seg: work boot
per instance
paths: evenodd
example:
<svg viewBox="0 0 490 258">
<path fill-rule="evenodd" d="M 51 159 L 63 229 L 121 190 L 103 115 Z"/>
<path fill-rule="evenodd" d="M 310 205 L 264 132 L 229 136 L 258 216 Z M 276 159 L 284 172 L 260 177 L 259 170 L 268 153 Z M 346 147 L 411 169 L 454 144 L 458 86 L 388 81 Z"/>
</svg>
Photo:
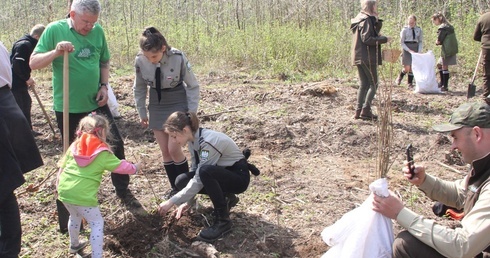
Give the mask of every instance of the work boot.
<svg viewBox="0 0 490 258">
<path fill-rule="evenodd" d="M 369 120 L 377 120 L 378 116 L 373 114 L 370 108 L 362 108 L 360 116 L 362 119 Z"/>
<path fill-rule="evenodd" d="M 234 194 L 230 193 L 225 195 L 225 200 L 227 204 L 227 209 L 229 213 L 231 209 L 231 208 L 235 206 L 236 206 L 239 201 L 239 197 Z"/>
<path fill-rule="evenodd" d="M 356 119 L 360 119 L 361 117 L 360 118 L 361 114 L 361 109 L 356 109 L 355 114 L 353 118 Z"/>
<path fill-rule="evenodd" d="M 395 83 L 398 87 L 400 85 L 402 80 L 403 80 L 403 78 L 406 73 L 402 70 L 398 76 L 395 81 Z"/>
<path fill-rule="evenodd" d="M 203 241 L 211 243 L 218 239 L 227 233 L 231 231 L 232 223 L 229 217 L 228 211 L 223 209 L 215 209 L 213 213 L 214 219 L 213 225 L 209 227 L 202 230 L 199 234 L 198 238 Z"/>
<path fill-rule="evenodd" d="M 141 204 L 135 197 L 131 192 L 129 189 L 118 191 L 120 190 L 116 190 L 116 194 L 120 199 L 123 203 L 126 206 L 132 208 L 141 208 L 142 206 Z"/>
</svg>

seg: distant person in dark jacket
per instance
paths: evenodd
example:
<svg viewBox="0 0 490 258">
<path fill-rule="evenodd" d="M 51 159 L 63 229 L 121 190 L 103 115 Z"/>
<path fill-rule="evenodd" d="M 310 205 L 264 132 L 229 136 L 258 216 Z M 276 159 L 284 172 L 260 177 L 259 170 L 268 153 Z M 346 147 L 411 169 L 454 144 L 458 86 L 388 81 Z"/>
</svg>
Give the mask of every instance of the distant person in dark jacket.
<svg viewBox="0 0 490 258">
<path fill-rule="evenodd" d="M 351 30 L 353 34 L 352 41 L 352 65 L 357 67 L 360 81 L 360 85 L 358 91 L 356 112 L 354 118 L 357 119 L 367 119 L 374 120 L 378 117 L 372 113 L 371 105 L 376 93 L 378 84 L 378 75 L 377 66 L 382 64 L 381 57 L 381 45 L 390 41 L 391 39 L 380 34 L 382 24 L 382 20 L 378 18 L 377 7 L 377 1 L 373 0 L 361 0 L 361 11 L 355 18 L 351 20 Z"/>
<path fill-rule="evenodd" d="M 36 83 L 31 76 L 31 69 L 29 65 L 30 57 L 40 37 L 44 31 L 45 26 L 41 24 L 37 24 L 31 29 L 30 33 L 25 35 L 13 44 L 11 52 L 10 59 L 12 66 L 12 92 L 18 105 L 21 109 L 28 122 L 34 136 L 40 135 L 40 133 L 34 131 L 32 127 L 31 116 L 31 112 L 32 100 L 29 94 L 28 89 L 35 86 Z"/>
<path fill-rule="evenodd" d="M 490 11 L 481 15 L 477 22 L 476 27 L 474 33 L 474 40 L 481 42 L 481 50 L 483 69 L 484 73 L 483 74 L 483 98 L 485 99 L 490 93 Z"/>
<path fill-rule="evenodd" d="M 436 45 L 441 45 L 441 57 L 439 61 L 441 67 L 439 73 L 441 78 L 440 85 L 442 91 L 448 91 L 448 82 L 450 77 L 450 73 L 448 69 L 449 65 L 456 65 L 457 63 L 456 55 L 458 52 L 458 44 L 454 28 L 446 19 L 442 13 L 438 12 L 432 16 L 432 21 L 434 25 L 438 26 Z"/>
</svg>

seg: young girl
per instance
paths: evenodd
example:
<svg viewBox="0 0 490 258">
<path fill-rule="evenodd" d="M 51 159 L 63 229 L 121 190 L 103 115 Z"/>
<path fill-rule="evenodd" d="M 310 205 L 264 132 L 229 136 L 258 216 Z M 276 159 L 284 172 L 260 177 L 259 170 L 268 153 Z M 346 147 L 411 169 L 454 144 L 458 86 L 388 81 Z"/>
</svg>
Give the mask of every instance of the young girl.
<svg viewBox="0 0 490 258">
<path fill-rule="evenodd" d="M 442 13 L 438 12 L 432 16 L 432 21 L 434 25 L 438 26 L 436 45 L 441 45 L 441 57 L 439 61 L 441 65 L 439 72 L 441 79 L 439 84 L 442 91 L 448 91 L 448 82 L 450 77 L 448 67 L 450 65 L 456 65 L 457 63 L 456 55 L 458 52 L 458 43 L 454 29 L 454 27 L 447 21 L 445 17 Z"/>
<path fill-rule="evenodd" d="M 94 114 L 90 114 L 82 119 L 79 124 L 76 134 L 76 138 L 67 151 L 63 158 L 59 163 L 60 167 L 57 186 L 58 198 L 64 205 L 70 213 L 68 225 L 68 230 L 70 238 L 70 253 L 75 254 L 86 246 L 86 242 L 83 243 L 79 241 L 79 231 L 82 218 L 85 218 L 91 228 L 90 241 L 92 248 L 92 258 L 98 257 L 102 257 L 103 239 L 103 228 L 104 222 L 98 206 L 97 194 L 102 178 L 102 174 L 106 171 L 110 171 L 121 174 L 134 174 L 139 170 L 140 164 L 132 164 L 127 161 L 118 159 L 112 152 L 106 141 L 110 136 L 110 129 L 108 121 L 104 116 Z"/>
<path fill-rule="evenodd" d="M 181 147 L 169 140 L 169 136 L 163 129 L 163 124 L 169 115 L 176 111 L 193 112 L 197 112 L 198 104 L 200 96 L 199 85 L 188 61 L 183 52 L 171 47 L 167 42 L 163 35 L 154 27 L 148 27 L 143 32 L 139 41 L 141 51 L 136 57 L 135 63 L 136 77 L 134 84 L 134 96 L 138 113 L 140 118 L 141 125 L 152 129 L 163 156 L 163 164 L 171 186 L 171 190 L 167 197 L 173 196 L 177 191 L 175 184 L 175 180 L 179 174 L 185 173 L 189 171 L 188 164 L 186 157 L 183 153 Z M 148 88 L 150 86 L 148 112 L 149 110 L 149 120 L 147 115 L 146 100 Z"/>
<path fill-rule="evenodd" d="M 180 146 L 184 146 L 189 142 L 190 150 L 193 161 L 192 171 L 179 176 L 177 180 L 177 185 L 181 190 L 169 200 L 160 204 L 159 213 L 164 216 L 173 205 L 181 205 L 178 210 L 177 217 L 188 207 L 187 202 L 191 201 L 197 193 L 205 193 L 209 195 L 214 207 L 214 221 L 213 225 L 202 230 L 199 234 L 199 239 L 208 242 L 214 241 L 231 230 L 232 224 L 229 217 L 229 210 L 238 203 L 238 198 L 235 194 L 244 192 L 248 187 L 250 179 L 249 170 L 257 176 L 260 172 L 247 162 L 248 154 L 246 158 L 233 140 L 225 134 L 207 129 L 199 128 L 199 122 L 195 113 L 178 111 L 170 115 L 164 126 L 165 130 L 173 141 Z"/>
<path fill-rule="evenodd" d="M 413 76 L 411 67 L 412 63 L 412 58 L 411 53 L 418 53 L 422 52 L 423 46 L 423 38 L 422 29 L 416 25 L 416 18 L 414 15 L 410 15 L 407 20 L 407 26 L 404 27 L 401 32 L 400 35 L 401 40 L 400 41 L 402 49 L 403 49 L 402 60 L 403 69 L 396 80 L 396 84 L 399 86 L 404 76 L 404 75 L 408 73 L 408 88 L 413 88 Z"/>
<path fill-rule="evenodd" d="M 377 66 L 381 64 L 381 45 L 390 41 L 391 39 L 381 35 L 380 31 L 382 26 L 382 20 L 378 18 L 377 7 L 377 1 L 373 0 L 361 0 L 361 11 L 355 18 L 351 19 L 352 43 L 351 52 L 352 50 L 352 65 L 357 67 L 360 83 L 357 95 L 357 105 L 354 117 L 356 119 L 362 119 L 373 120 L 377 119 L 377 115 L 373 114 L 371 108 L 373 100 L 377 91 L 378 83 L 378 71 Z"/>
</svg>

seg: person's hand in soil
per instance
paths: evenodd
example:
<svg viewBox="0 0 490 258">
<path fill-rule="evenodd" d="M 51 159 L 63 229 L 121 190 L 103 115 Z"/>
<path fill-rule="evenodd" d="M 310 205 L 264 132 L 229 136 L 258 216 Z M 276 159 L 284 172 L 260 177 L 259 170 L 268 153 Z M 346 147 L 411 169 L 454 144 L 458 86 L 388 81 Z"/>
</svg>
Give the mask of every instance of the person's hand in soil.
<svg viewBox="0 0 490 258">
<path fill-rule="evenodd" d="M 148 126 L 148 118 L 141 118 L 140 121 L 140 123 L 143 128 L 147 128 Z"/>
<path fill-rule="evenodd" d="M 417 165 L 415 164 L 413 165 L 414 169 L 414 174 L 413 178 L 410 179 L 411 175 L 408 167 L 408 163 L 406 160 L 402 169 L 403 174 L 407 179 L 408 181 L 416 186 L 420 186 L 425 180 L 426 176 L 425 171 L 425 167 L 421 165 Z"/>
<path fill-rule="evenodd" d="M 373 199 L 373 210 L 380 213 L 385 216 L 391 219 L 396 219 L 398 215 L 403 208 L 404 207 L 403 203 L 394 193 L 390 191 L 390 195 L 388 197 L 384 197 L 373 194 L 374 198 Z"/>
<path fill-rule="evenodd" d="M 143 170 L 142 170 L 144 167 L 144 163 L 140 162 L 133 164 L 136 166 L 136 170 L 138 174 L 142 174 Z"/>
<path fill-rule="evenodd" d="M 168 201 L 163 202 L 159 205 L 158 212 L 160 215 L 165 216 L 166 213 L 173 207 L 174 203 L 173 204 L 170 200 L 166 200 Z"/>
<path fill-rule="evenodd" d="M 175 213 L 175 217 L 176 219 L 180 219 L 181 218 L 183 213 L 187 211 L 190 207 L 187 202 L 182 204 L 173 212 Z"/>
</svg>

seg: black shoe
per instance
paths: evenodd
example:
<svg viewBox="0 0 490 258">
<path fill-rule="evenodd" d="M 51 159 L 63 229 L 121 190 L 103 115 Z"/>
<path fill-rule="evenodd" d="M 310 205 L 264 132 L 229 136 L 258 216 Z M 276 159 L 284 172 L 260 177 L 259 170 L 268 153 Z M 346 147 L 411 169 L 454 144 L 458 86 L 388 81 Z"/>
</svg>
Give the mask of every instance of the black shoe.
<svg viewBox="0 0 490 258">
<path fill-rule="evenodd" d="M 31 131 L 32 135 L 35 137 L 42 135 L 42 133 L 32 130 Z"/>
<path fill-rule="evenodd" d="M 228 213 L 231 209 L 231 208 L 236 206 L 239 201 L 239 197 L 234 194 L 228 194 L 225 196 L 225 200 L 227 204 Z"/>
<path fill-rule="evenodd" d="M 117 191 L 117 196 L 120 198 L 124 205 L 133 208 L 141 208 L 142 206 L 140 202 L 136 199 L 129 189 L 127 189 L 121 192 Z"/>
<path fill-rule="evenodd" d="M 200 232 L 197 238 L 198 240 L 206 242 L 211 243 L 215 241 L 231 231 L 232 225 L 232 221 L 228 218 L 225 219 L 223 218 L 219 219 L 216 220 L 212 226 L 204 229 Z"/>
</svg>

